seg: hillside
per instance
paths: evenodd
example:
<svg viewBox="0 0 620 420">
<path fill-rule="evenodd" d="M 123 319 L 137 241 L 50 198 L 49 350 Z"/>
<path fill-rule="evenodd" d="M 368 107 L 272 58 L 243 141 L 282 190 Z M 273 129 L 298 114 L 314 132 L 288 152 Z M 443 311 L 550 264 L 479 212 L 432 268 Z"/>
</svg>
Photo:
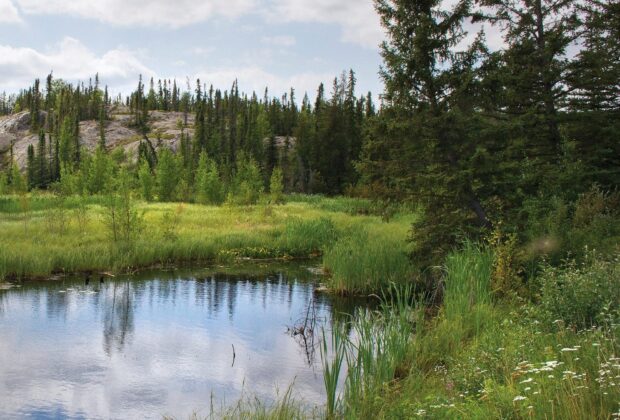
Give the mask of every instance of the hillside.
<svg viewBox="0 0 620 420">
<path fill-rule="evenodd" d="M 38 135 L 30 131 L 30 111 L 24 111 L 8 116 L 0 117 L 0 169 L 8 164 L 11 144 L 13 144 L 14 158 L 20 168 L 25 169 L 27 158 L 27 149 L 30 144 L 35 145 L 38 140 Z M 135 155 L 142 136 L 135 128 L 131 127 L 131 115 L 123 108 L 112 107 L 110 120 L 106 122 L 105 133 L 107 149 L 111 150 L 122 147 L 130 158 Z M 149 124 L 150 130 L 148 137 L 156 148 L 164 146 L 168 147 L 175 151 L 180 141 L 182 132 L 178 122 L 183 121 L 184 115 L 180 112 L 173 112 L 151 111 L 149 115 Z M 95 149 L 99 141 L 99 125 L 97 120 L 80 121 L 79 137 L 81 145 L 91 152 Z M 188 114 L 188 131 L 190 138 L 193 134 L 194 115 Z M 45 112 L 41 112 L 41 117 L 45 118 Z"/>
</svg>

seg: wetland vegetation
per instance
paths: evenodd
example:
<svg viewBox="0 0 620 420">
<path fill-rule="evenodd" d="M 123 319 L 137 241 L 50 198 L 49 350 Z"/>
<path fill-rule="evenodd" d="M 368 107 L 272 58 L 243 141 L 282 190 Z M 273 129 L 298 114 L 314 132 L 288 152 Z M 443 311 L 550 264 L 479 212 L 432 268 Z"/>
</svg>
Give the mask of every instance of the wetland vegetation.
<svg viewBox="0 0 620 420">
<path fill-rule="evenodd" d="M 125 98 L 111 98 L 98 82 L 75 86 L 49 76 L 44 90 L 38 84 L 2 100 L 3 128 L 13 123 L 16 139 L 0 157 L 0 280 L 17 288 L 0 288 L 0 330 L 14 338 L 21 322 L 36 330 L 36 316 L 45 304 L 54 321 L 62 294 L 74 305 L 60 317 L 79 314 L 79 303 L 98 312 L 111 297 L 116 309 L 115 288 L 57 290 L 70 275 L 106 280 L 150 268 L 211 267 L 233 271 L 238 264 L 253 263 L 262 276 L 267 263 L 301 260 L 309 282 L 277 282 L 272 307 L 256 305 L 256 289 L 268 294 L 270 281 L 241 280 L 248 293 L 246 305 L 264 316 L 264 323 L 252 324 L 252 335 L 264 331 L 275 344 L 283 336 L 319 356 L 318 375 L 301 383 L 278 384 L 286 391 L 263 398 L 256 388 L 235 396 L 237 402 L 215 407 L 197 401 L 194 417 L 265 418 L 488 418 L 601 419 L 620 418 L 620 94 L 619 9 L 616 1 L 458 1 L 451 6 L 439 1 L 374 0 L 387 37 L 382 47 L 384 92 L 377 108 L 371 94 L 357 95 L 355 71 L 336 77 L 329 96 L 321 83 L 314 100 L 296 101 L 294 89 L 280 98 L 241 94 L 237 83 L 224 93 L 197 81 L 195 91 L 178 89 L 176 82 L 145 85 L 140 77 L 137 89 Z M 120 296 L 162 324 L 186 307 L 192 321 L 222 304 L 208 300 L 204 282 L 197 276 L 188 285 L 174 278 L 169 282 L 188 292 L 177 306 L 166 301 L 166 280 L 150 279 L 163 294 L 150 294 L 162 311 L 153 315 L 138 286 L 121 288 Z M 294 304 L 303 321 L 274 336 L 268 316 L 281 319 L 297 289 L 304 298 Z M 492 25 L 500 31 L 503 45 L 491 47 L 482 30 L 473 39 L 464 31 L 472 22 Z M 21 340 L 0 342 L 0 365 L 8 370 Z M 138 397 L 155 403 L 164 397 L 144 388 Z M 29 294 L 38 280 L 53 278 L 40 294 Z M 188 333 L 171 347 L 182 352 L 194 335 Z M 336 303 L 354 296 L 373 301 L 350 305 Z M 129 138 L 105 138 L 110 125 Z M 316 310 L 299 302 L 312 299 L 326 304 Z M 228 283 L 226 303 L 233 302 L 237 290 Z M 258 368 L 275 370 L 279 363 L 271 358 Z M 322 393 L 309 405 L 305 397 L 316 394 L 317 379 Z M 308 321 L 316 312 L 328 322 Z M 232 347 L 233 364 L 243 354 Z M 234 324 L 234 307 L 225 321 Z M 89 126 L 90 137 L 79 132 Z"/>
</svg>

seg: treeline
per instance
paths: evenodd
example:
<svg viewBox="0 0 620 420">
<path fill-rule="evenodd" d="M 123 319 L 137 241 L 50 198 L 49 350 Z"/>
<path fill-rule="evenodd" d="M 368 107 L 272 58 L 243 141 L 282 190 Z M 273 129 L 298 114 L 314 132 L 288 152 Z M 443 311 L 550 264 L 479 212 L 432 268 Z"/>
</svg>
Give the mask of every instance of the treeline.
<svg viewBox="0 0 620 420">
<path fill-rule="evenodd" d="M 374 0 L 388 37 L 382 46 L 385 107 L 369 128 L 358 169 L 363 185 L 371 194 L 385 199 L 408 200 L 424 206 L 426 215 L 413 228 L 416 253 L 425 262 L 435 262 L 461 238 L 499 229 L 522 238 L 525 231 L 537 230 L 542 237 L 554 229 L 548 215 L 557 214 L 557 220 L 573 217 L 577 198 L 595 185 L 604 191 L 615 190 L 620 183 L 620 3 L 606 0 L 493 0 L 461 1 L 447 10 L 441 1 Z M 505 45 L 498 51 L 490 51 L 483 30 L 465 46 L 465 27 L 470 21 L 483 23 L 501 32 Z M 587 217 L 620 211 L 620 206 L 598 203 Z"/>
<path fill-rule="evenodd" d="M 45 189 L 62 181 L 63 177 L 70 179 L 78 175 L 87 178 L 92 165 L 103 171 L 100 160 L 109 152 L 114 153 L 116 163 L 126 160 L 121 151 L 111 152 L 106 144 L 105 129 L 111 111 L 130 114 L 130 123 L 142 136 L 138 151 L 137 164 L 129 168 L 137 175 L 146 176 L 145 165 L 152 176 L 164 180 L 158 174 L 169 171 L 163 164 L 169 164 L 169 156 L 174 158 L 174 170 L 168 176 L 174 184 L 174 191 L 156 197 L 163 200 L 194 199 L 193 189 L 207 167 L 214 172 L 227 191 L 241 188 L 235 183 L 248 167 L 256 167 L 260 183 L 248 182 L 255 188 L 269 189 L 273 172 L 277 169 L 276 178 L 282 177 L 283 191 L 294 192 L 340 194 L 357 183 L 358 175 L 352 163 L 359 159 L 365 126 L 376 114 L 371 94 L 357 97 L 355 72 L 349 71 L 334 80 L 329 98 L 322 83 L 318 88 L 316 98 L 312 104 L 306 94 L 299 105 L 294 89 L 278 98 L 270 96 L 266 89 L 263 96 L 241 94 L 236 81 L 229 92 L 208 87 L 197 80 L 194 92 L 179 89 L 175 81 L 150 81 L 148 89 L 140 78 L 137 89 L 124 99 L 118 97 L 113 100 L 109 97 L 107 87 L 102 90 L 97 77 L 86 86 L 82 84 L 76 87 L 48 76 L 45 90 L 41 90 L 39 81 L 15 97 L 12 113 L 28 108 L 31 112 L 31 131 L 39 133 L 39 145 L 29 147 L 27 169 L 29 189 Z M 154 145 L 160 134 L 151 132 L 149 117 L 153 111 L 172 111 L 182 113 L 177 123 L 182 133 L 175 155 Z M 79 121 L 99 119 L 100 137 L 99 150 L 91 157 L 80 143 Z M 8 171 L 4 183 L 12 184 L 14 171 Z M 87 188 L 90 193 L 100 193 L 102 186 Z"/>
</svg>

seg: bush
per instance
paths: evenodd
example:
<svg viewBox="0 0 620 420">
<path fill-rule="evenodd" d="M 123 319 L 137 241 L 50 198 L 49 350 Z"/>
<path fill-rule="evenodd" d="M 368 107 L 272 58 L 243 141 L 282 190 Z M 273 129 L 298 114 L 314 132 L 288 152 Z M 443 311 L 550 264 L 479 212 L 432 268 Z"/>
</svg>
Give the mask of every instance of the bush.
<svg viewBox="0 0 620 420">
<path fill-rule="evenodd" d="M 620 194 L 605 192 L 595 185 L 587 192 L 582 194 L 573 202 L 568 202 L 556 196 L 551 198 L 538 197 L 524 203 L 523 210 L 527 220 L 523 236 L 527 244 L 527 252 L 529 260 L 535 261 L 543 255 L 551 263 L 558 264 L 568 256 L 581 260 L 585 257 L 586 246 L 608 256 L 618 251 L 618 240 L 620 236 Z"/>
<path fill-rule="evenodd" d="M 605 261 L 589 256 L 588 261 L 579 264 L 571 260 L 565 267 L 557 268 L 550 266 L 545 267 L 541 276 L 542 288 L 541 304 L 551 321 L 561 320 L 578 329 L 585 329 L 595 325 L 603 324 L 612 316 L 617 319 L 620 301 L 620 266 L 617 259 L 611 262 Z"/>
</svg>

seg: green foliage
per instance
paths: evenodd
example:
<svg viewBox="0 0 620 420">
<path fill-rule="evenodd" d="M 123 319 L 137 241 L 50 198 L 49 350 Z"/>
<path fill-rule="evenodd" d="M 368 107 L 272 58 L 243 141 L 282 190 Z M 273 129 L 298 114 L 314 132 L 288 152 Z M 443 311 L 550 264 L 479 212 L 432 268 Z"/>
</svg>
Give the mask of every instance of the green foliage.
<svg viewBox="0 0 620 420">
<path fill-rule="evenodd" d="M 260 196 L 264 190 L 263 180 L 258 166 L 254 159 L 241 154 L 236 163 L 236 167 L 237 169 L 233 181 L 233 188 L 234 194 L 232 199 L 235 204 L 242 205 L 247 205 L 256 204 Z"/>
<path fill-rule="evenodd" d="M 277 166 L 272 172 L 270 180 L 270 186 L 269 190 L 270 194 L 270 201 L 275 204 L 280 204 L 284 201 L 283 192 L 283 177 L 282 170 Z"/>
<path fill-rule="evenodd" d="M 7 194 L 9 190 L 8 176 L 4 172 L 0 172 L 0 196 Z"/>
<path fill-rule="evenodd" d="M 339 293 L 370 294 L 387 287 L 394 283 L 400 285 L 413 283 L 413 268 L 407 254 L 406 244 L 402 238 L 376 232 L 371 236 L 368 231 L 362 228 L 356 228 L 352 231 L 343 236 L 332 246 L 328 248 L 324 256 L 323 263 L 330 274 L 329 284 L 330 288 Z"/>
<path fill-rule="evenodd" d="M 156 190 L 159 201 L 166 202 L 173 201 L 179 177 L 178 167 L 175 157 L 169 149 L 165 148 L 159 152 L 159 158 L 156 170 Z"/>
<path fill-rule="evenodd" d="M 288 255 L 296 257 L 313 256 L 321 255 L 335 240 L 337 236 L 336 228 L 332 220 L 326 217 L 316 219 L 304 220 L 297 218 L 287 219 L 284 229 L 277 242 L 277 246 L 285 251 Z"/>
<path fill-rule="evenodd" d="M 115 188 L 106 197 L 105 204 L 104 222 L 108 229 L 110 238 L 115 242 L 123 241 L 127 244 L 135 240 L 143 228 L 144 221 L 143 216 L 139 214 L 131 194 L 132 185 L 132 179 L 130 174 L 123 168 L 119 174 Z"/>
<path fill-rule="evenodd" d="M 543 309 L 548 315 L 551 322 L 559 320 L 570 326 L 580 329 L 586 329 L 591 327 L 616 323 L 620 318 L 620 289 L 617 282 L 620 278 L 620 264 L 618 259 L 609 262 L 598 259 L 595 255 L 590 255 L 587 262 L 579 263 L 571 261 L 564 267 L 557 268 L 547 265 L 539 277 L 542 286 L 541 295 L 541 304 Z"/>
<path fill-rule="evenodd" d="M 101 194 L 111 185 L 114 174 L 113 173 L 113 163 L 106 151 L 102 147 L 98 147 L 93 157 L 89 160 L 90 164 L 88 169 L 86 182 L 87 186 L 87 191 L 91 194 Z"/>
<path fill-rule="evenodd" d="M 224 185 L 220 178 L 216 163 L 212 160 L 208 158 L 206 152 L 202 152 L 200 156 L 196 173 L 196 194 L 197 202 L 204 204 L 220 205 L 224 200 Z"/>
<path fill-rule="evenodd" d="M 445 260 L 445 274 L 444 310 L 447 319 L 457 319 L 469 313 L 473 313 L 476 306 L 490 304 L 492 295 L 491 282 L 494 258 L 492 252 L 467 241 L 462 250 L 450 253 Z"/>
<path fill-rule="evenodd" d="M 420 306 L 409 304 L 413 290 L 408 287 L 398 287 L 392 290 L 398 301 L 392 302 L 384 300 L 381 309 L 377 311 L 371 311 L 367 309 L 360 309 L 343 325 L 336 324 L 333 329 L 331 338 L 332 352 L 328 354 L 325 335 L 323 339 L 323 348 L 322 353 L 325 382 L 328 398 L 328 416 L 335 418 L 369 418 L 373 416 L 363 402 L 381 395 L 387 384 L 400 379 L 407 373 L 407 360 L 415 325 L 420 325 L 423 321 L 423 313 Z M 344 364 L 346 371 L 342 398 L 336 398 L 336 385 L 340 371 L 340 364 Z M 331 353 L 332 363 L 325 362 Z"/>
<path fill-rule="evenodd" d="M 148 202 L 153 201 L 155 186 L 155 180 L 152 173 L 148 162 L 144 161 L 139 166 L 138 175 L 142 198 Z"/>
<path fill-rule="evenodd" d="M 573 201 L 567 201 L 557 196 L 550 199 L 541 198 L 531 199 L 524 203 L 523 209 L 527 222 L 521 236 L 526 245 L 526 260 L 536 261 L 543 257 L 555 264 L 559 264 L 565 257 L 583 258 L 586 247 L 594 248 L 599 252 L 608 256 L 614 254 L 618 249 L 617 245 L 620 234 L 620 194 L 616 192 L 612 193 L 606 192 L 596 185 Z"/>
</svg>

